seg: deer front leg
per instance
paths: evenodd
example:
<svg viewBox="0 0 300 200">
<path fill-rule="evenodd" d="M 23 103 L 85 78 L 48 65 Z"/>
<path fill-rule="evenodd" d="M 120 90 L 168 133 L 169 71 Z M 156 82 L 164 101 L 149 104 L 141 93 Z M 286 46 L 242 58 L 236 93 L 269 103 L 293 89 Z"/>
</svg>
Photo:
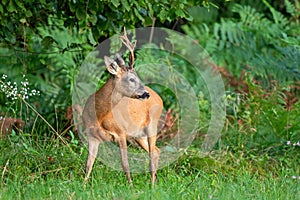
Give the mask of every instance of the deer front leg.
<svg viewBox="0 0 300 200">
<path fill-rule="evenodd" d="M 157 171 L 160 154 L 160 150 L 156 147 L 157 133 L 157 129 L 158 121 L 160 117 L 162 110 L 162 105 L 158 104 L 154 104 L 156 105 L 152 105 L 149 111 L 150 121 L 150 123 L 146 131 L 147 131 L 148 144 L 149 150 L 150 163 L 149 165 L 152 181 L 152 188 L 153 188 L 156 181 L 156 171 Z"/>
<path fill-rule="evenodd" d="M 123 134 L 119 137 L 119 146 L 121 155 L 122 165 L 124 171 L 126 175 L 127 179 L 130 184 L 132 184 L 132 180 L 131 179 L 129 165 L 127 151 L 127 145 L 126 136 L 127 135 Z"/>
<path fill-rule="evenodd" d="M 155 146 L 156 144 L 156 136 L 157 135 L 148 137 L 149 151 L 150 162 L 149 166 L 151 175 L 152 182 L 152 186 L 153 188 L 156 181 L 156 172 L 158 167 L 158 163 L 160 154 L 160 152 L 159 148 Z"/>
<path fill-rule="evenodd" d="M 152 181 L 152 186 L 153 188 L 155 181 L 156 183 L 156 173 L 158 166 L 158 164 L 160 153 L 159 147 L 155 146 L 156 140 L 156 136 L 153 136 L 150 138 L 151 137 L 147 138 L 144 137 L 140 138 L 136 138 L 136 140 L 142 148 L 146 150 L 149 153 L 150 161 L 149 167 L 150 169 Z M 151 154 L 150 151 L 149 144 L 152 144 L 151 150 Z"/>
</svg>

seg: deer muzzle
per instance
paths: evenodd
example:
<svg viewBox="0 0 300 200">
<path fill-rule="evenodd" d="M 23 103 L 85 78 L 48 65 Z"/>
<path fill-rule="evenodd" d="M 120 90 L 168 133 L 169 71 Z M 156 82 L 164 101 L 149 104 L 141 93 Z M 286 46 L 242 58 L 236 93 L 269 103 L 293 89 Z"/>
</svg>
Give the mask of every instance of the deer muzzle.
<svg viewBox="0 0 300 200">
<path fill-rule="evenodd" d="M 149 92 L 145 91 L 142 95 L 138 95 L 138 99 L 142 100 L 147 99 L 151 96 L 150 95 Z"/>
</svg>

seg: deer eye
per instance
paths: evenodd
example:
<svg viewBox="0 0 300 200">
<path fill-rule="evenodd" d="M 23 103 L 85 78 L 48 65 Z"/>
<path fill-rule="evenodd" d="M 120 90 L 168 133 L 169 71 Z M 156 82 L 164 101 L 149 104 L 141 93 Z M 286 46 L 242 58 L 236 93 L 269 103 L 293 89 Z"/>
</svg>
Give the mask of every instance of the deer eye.
<svg viewBox="0 0 300 200">
<path fill-rule="evenodd" d="M 131 82 L 135 82 L 135 79 L 134 78 L 130 78 L 129 81 Z"/>
</svg>

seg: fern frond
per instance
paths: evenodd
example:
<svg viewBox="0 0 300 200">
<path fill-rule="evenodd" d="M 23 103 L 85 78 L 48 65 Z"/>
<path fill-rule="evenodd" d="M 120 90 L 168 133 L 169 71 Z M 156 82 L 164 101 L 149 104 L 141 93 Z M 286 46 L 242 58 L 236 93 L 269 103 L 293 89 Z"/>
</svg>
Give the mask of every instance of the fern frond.
<svg viewBox="0 0 300 200">
<path fill-rule="evenodd" d="M 202 23 L 185 26 L 186 33 L 200 41 L 199 43 L 203 45 L 215 61 L 220 65 L 225 67 L 235 75 L 239 75 L 242 70 L 251 70 L 254 76 L 263 82 L 264 80 L 268 84 L 270 80 L 277 80 L 282 83 L 286 83 L 290 81 L 300 80 L 299 57 L 300 57 L 299 44 L 299 29 L 297 25 L 297 21 L 293 18 L 290 20 L 285 16 L 276 10 L 264 0 L 273 18 L 270 19 L 264 14 L 249 6 L 245 5 L 234 4 L 232 10 L 233 12 L 238 14 L 239 18 L 221 18 L 220 22 L 216 22 L 211 25 Z M 286 2 L 289 12 L 294 13 L 297 7 Z"/>
<path fill-rule="evenodd" d="M 273 16 L 274 21 L 276 24 L 280 24 L 280 25 L 284 26 L 288 24 L 288 22 L 287 18 L 284 18 L 286 17 L 272 7 L 266 0 L 263 0 L 263 2 L 270 10 Z"/>
<path fill-rule="evenodd" d="M 239 4 L 234 4 L 233 9 L 232 7 L 232 12 L 237 13 L 238 13 L 241 18 L 241 22 L 245 25 L 252 27 L 256 27 L 258 23 L 261 23 L 262 19 L 263 21 L 264 15 L 262 14 L 257 12 L 256 9 L 253 8 L 249 6 L 243 6 Z"/>
<path fill-rule="evenodd" d="M 287 13 L 291 14 L 292 16 L 296 16 L 295 15 L 297 11 L 296 7 L 288 0 L 285 0 L 285 4 Z"/>
</svg>

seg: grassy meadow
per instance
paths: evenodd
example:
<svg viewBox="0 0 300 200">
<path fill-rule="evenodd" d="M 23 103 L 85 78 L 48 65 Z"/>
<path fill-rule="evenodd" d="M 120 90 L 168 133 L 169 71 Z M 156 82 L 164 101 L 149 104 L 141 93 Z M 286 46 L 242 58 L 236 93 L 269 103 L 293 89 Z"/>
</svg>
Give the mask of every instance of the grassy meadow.
<svg viewBox="0 0 300 200">
<path fill-rule="evenodd" d="M 149 173 L 132 173 L 133 186 L 129 185 L 123 172 L 113 170 L 97 161 L 94 166 L 91 177 L 88 183 L 84 188 L 84 171 L 87 154 L 87 149 L 81 142 L 77 143 L 76 140 L 63 144 L 61 140 L 54 138 L 44 138 L 36 134 L 31 135 L 23 133 L 1 139 L 0 144 L 1 154 L 0 158 L 1 166 L 1 172 L 0 199 L 298 199 L 300 194 L 299 163 L 299 146 L 288 145 L 284 143 L 277 147 L 281 152 L 273 155 L 269 152 L 258 152 L 240 147 L 224 146 L 222 140 L 210 154 L 205 156 L 200 156 L 196 142 L 184 151 L 183 155 L 174 163 L 158 171 L 158 180 L 155 188 L 151 190 L 151 182 Z M 230 143 L 229 132 L 222 137 Z"/>
</svg>

